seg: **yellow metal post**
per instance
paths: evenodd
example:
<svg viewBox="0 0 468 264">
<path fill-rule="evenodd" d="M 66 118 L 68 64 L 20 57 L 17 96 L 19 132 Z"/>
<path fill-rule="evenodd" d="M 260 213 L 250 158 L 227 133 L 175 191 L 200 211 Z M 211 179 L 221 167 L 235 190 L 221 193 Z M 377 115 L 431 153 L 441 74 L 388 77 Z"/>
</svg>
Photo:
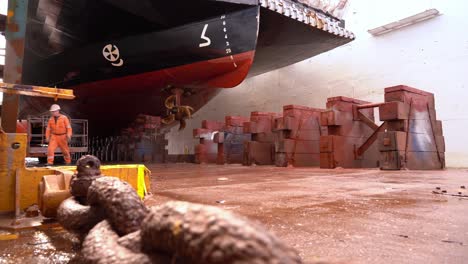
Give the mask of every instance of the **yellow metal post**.
<svg viewBox="0 0 468 264">
<path fill-rule="evenodd" d="M 21 195 L 20 188 L 21 170 L 19 167 L 17 170 L 16 168 L 15 181 L 15 217 L 20 217 L 21 212 L 20 203 L 20 199 Z"/>
<path fill-rule="evenodd" d="M 26 153 L 27 141 L 27 134 L 22 134 L 6 133 L 0 132 L 0 212 L 10 212 L 14 211 L 15 205 L 15 181 L 17 169 L 24 169 L 24 165 Z"/>
</svg>

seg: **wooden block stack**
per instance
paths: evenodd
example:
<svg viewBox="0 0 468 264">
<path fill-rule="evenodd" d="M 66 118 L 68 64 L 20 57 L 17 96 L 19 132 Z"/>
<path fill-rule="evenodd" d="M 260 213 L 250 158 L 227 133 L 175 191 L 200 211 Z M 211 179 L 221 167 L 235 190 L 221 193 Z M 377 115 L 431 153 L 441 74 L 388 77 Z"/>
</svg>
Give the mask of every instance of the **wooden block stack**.
<svg viewBox="0 0 468 264">
<path fill-rule="evenodd" d="M 370 103 L 360 100 L 341 96 L 327 99 L 327 110 L 321 114 L 321 125 L 328 127 L 328 135 L 320 138 L 320 168 L 334 168 L 338 167 L 349 168 L 367 168 L 378 167 L 379 154 L 375 143 L 362 155 L 358 157 L 356 153 L 357 148 L 364 144 L 369 137 L 374 133 L 374 130 L 365 123 L 358 119 L 356 120 L 353 112 L 354 106 Z M 371 108 L 359 110 L 369 121 L 374 122 L 374 109 Z"/>
<path fill-rule="evenodd" d="M 164 132 L 163 134 L 159 134 L 154 137 L 153 148 L 153 156 L 152 161 L 156 163 L 166 163 L 169 155 L 168 156 L 168 151 L 166 148 L 167 144 L 168 146 L 168 141 L 165 137 L 165 136 Z"/>
<path fill-rule="evenodd" d="M 218 152 L 218 144 L 213 141 L 214 136 L 220 131 L 224 130 L 224 123 L 219 121 L 202 120 L 202 128 L 196 129 L 193 130 L 193 136 L 199 139 L 199 144 L 195 146 L 195 163 L 201 164 L 202 163 L 213 163 L 213 164 L 217 162 Z"/>
<path fill-rule="evenodd" d="M 320 153 L 319 148 L 321 135 L 327 135 L 326 127 L 322 127 L 319 120 L 323 109 L 319 109 L 296 105 L 288 105 L 283 107 L 283 117 L 276 118 L 274 127 L 275 137 L 275 162 L 276 166 L 285 167 L 289 165 L 298 167 L 309 166 L 319 166 L 320 160 Z"/>
<path fill-rule="evenodd" d="M 158 130 L 161 126 L 161 118 L 158 116 L 141 115 L 138 115 L 134 123 L 137 132 L 138 138 L 135 142 L 135 148 L 133 161 L 138 162 L 149 162 L 153 161 L 154 147 L 155 140 L 158 133 Z"/>
<path fill-rule="evenodd" d="M 153 134 L 157 132 L 157 131 L 161 126 L 161 117 L 157 116 L 153 116 L 140 114 L 140 116 L 139 114 L 134 122 L 135 123 L 135 127 L 140 128 L 141 131 L 148 134 Z"/>
<path fill-rule="evenodd" d="M 244 123 L 249 121 L 249 117 L 235 116 L 226 116 L 225 120 L 226 124 L 223 132 L 216 133 L 214 137 L 214 142 L 218 143 L 218 147 L 217 164 L 243 164 L 244 148 L 244 142 L 251 140 L 250 134 L 245 134 L 243 129 Z"/>
<path fill-rule="evenodd" d="M 442 122 L 436 119 L 435 102 L 433 94 L 407 86 L 400 85 L 385 89 L 385 103 L 379 107 L 380 120 L 386 122 L 386 131 L 378 134 L 378 146 L 380 153 L 380 167 L 385 170 L 412 169 L 418 170 L 433 169 L 441 169 L 445 168 L 445 146 L 442 128 Z"/>
<path fill-rule="evenodd" d="M 168 142 L 165 138 L 168 129 L 162 128 L 161 117 L 140 114 L 135 119 L 128 127 L 121 130 L 119 135 L 115 136 L 90 138 L 89 143 L 89 153 L 96 156 L 103 162 L 150 162 L 165 163 L 168 156 L 168 152 L 166 148 Z"/>
<path fill-rule="evenodd" d="M 243 165 L 249 166 L 253 164 L 260 165 L 273 165 L 275 156 L 275 137 L 273 132 L 273 128 L 275 119 L 281 117 L 281 114 L 268 112 L 251 112 L 250 121 L 245 123 L 243 128 L 245 134 L 251 134 L 252 140 L 244 142 L 244 158 Z"/>
</svg>

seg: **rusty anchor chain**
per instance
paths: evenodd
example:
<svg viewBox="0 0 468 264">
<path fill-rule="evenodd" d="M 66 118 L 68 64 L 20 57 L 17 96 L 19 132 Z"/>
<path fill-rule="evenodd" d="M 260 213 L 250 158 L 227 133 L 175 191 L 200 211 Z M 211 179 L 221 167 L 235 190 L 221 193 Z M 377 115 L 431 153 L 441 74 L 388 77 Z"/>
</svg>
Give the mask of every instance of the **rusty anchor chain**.
<svg viewBox="0 0 468 264">
<path fill-rule="evenodd" d="M 302 263 L 297 252 L 287 246 L 261 226 L 235 214 L 216 207 L 178 201 L 174 201 L 150 208 L 146 207 L 130 185 L 116 178 L 100 175 L 99 161 L 96 157 L 87 155 L 81 158 L 76 165 L 78 171 L 71 184 L 73 196 L 63 202 L 58 209 L 58 221 L 68 230 L 79 235 L 82 240 L 82 250 L 78 257 L 80 262 L 89 263 L 249 263 Z M 86 196 L 83 195 L 86 188 Z"/>
</svg>

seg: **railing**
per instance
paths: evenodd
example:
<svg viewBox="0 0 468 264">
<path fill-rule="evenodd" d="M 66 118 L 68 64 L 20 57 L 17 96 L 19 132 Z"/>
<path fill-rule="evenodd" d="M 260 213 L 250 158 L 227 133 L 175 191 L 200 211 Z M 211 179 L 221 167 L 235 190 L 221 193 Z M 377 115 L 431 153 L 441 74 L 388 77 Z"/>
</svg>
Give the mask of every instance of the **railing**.
<svg viewBox="0 0 468 264">
<path fill-rule="evenodd" d="M 281 14 L 290 18 L 319 29 L 342 37 L 354 39 L 355 37 L 353 33 L 344 28 L 344 20 L 341 20 L 347 0 L 310 1 L 304 0 L 261 0 L 259 2 L 261 6 L 270 10 Z M 324 5 L 327 3 L 331 3 L 328 5 Z"/>
<path fill-rule="evenodd" d="M 51 116 L 45 115 L 38 117 L 30 117 L 27 119 L 28 123 L 28 127 L 29 145 L 28 152 L 29 156 L 44 156 L 47 152 L 47 147 L 48 147 L 45 136 L 48 121 Z M 88 153 L 88 144 L 89 140 L 88 135 L 88 121 L 83 119 L 70 119 L 71 125 L 74 132 L 71 139 L 69 143 L 70 151 L 73 159 L 79 158 L 82 155 Z M 56 151 L 57 154 L 62 152 Z"/>
</svg>

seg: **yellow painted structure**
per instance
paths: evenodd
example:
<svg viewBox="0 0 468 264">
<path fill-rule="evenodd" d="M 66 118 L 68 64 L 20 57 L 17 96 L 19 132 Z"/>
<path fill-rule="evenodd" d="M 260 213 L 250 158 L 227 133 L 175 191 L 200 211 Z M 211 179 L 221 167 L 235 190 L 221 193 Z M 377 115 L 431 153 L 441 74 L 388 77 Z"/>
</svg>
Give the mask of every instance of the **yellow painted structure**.
<svg viewBox="0 0 468 264">
<path fill-rule="evenodd" d="M 122 180 L 127 182 L 137 191 L 138 195 L 142 198 L 148 193 L 147 189 L 150 185 L 150 177 L 151 171 L 143 165 L 104 165 L 100 168 L 102 175 L 109 176 L 117 177 Z M 75 171 L 76 166 L 65 166 L 61 167 L 54 167 L 55 170 L 60 171 Z"/>
<path fill-rule="evenodd" d="M 38 86 L 15 84 L 4 83 L 0 82 L 0 92 L 8 94 L 17 94 L 29 96 L 41 97 L 45 97 L 57 99 L 74 99 L 75 97 L 73 91 L 74 90 L 66 89 L 54 88 Z"/>
<path fill-rule="evenodd" d="M 71 197 L 70 188 L 70 184 L 74 171 L 64 171 L 58 175 L 47 175 L 43 176 L 42 180 L 39 185 L 38 201 L 39 209 L 44 217 L 55 217 L 57 212 L 58 207 L 60 206 L 61 202 L 70 197 Z"/>
<path fill-rule="evenodd" d="M 61 176 L 68 171 L 73 171 L 77 168 L 74 166 L 46 168 L 26 168 L 25 163 L 27 143 L 27 134 L 8 134 L 0 131 L 0 213 L 14 212 L 15 208 L 15 198 L 19 203 L 20 210 L 22 210 L 34 204 L 39 204 L 38 198 L 39 196 L 39 185 L 45 175 L 54 175 Z M 103 175 L 117 177 L 127 182 L 133 187 L 142 198 L 146 195 L 150 185 L 150 176 L 151 172 L 143 165 L 105 165 L 100 167 Z M 69 185 L 51 184 L 51 188 L 65 186 Z M 18 190 L 15 190 L 16 184 L 17 172 L 19 180 Z"/>
</svg>

